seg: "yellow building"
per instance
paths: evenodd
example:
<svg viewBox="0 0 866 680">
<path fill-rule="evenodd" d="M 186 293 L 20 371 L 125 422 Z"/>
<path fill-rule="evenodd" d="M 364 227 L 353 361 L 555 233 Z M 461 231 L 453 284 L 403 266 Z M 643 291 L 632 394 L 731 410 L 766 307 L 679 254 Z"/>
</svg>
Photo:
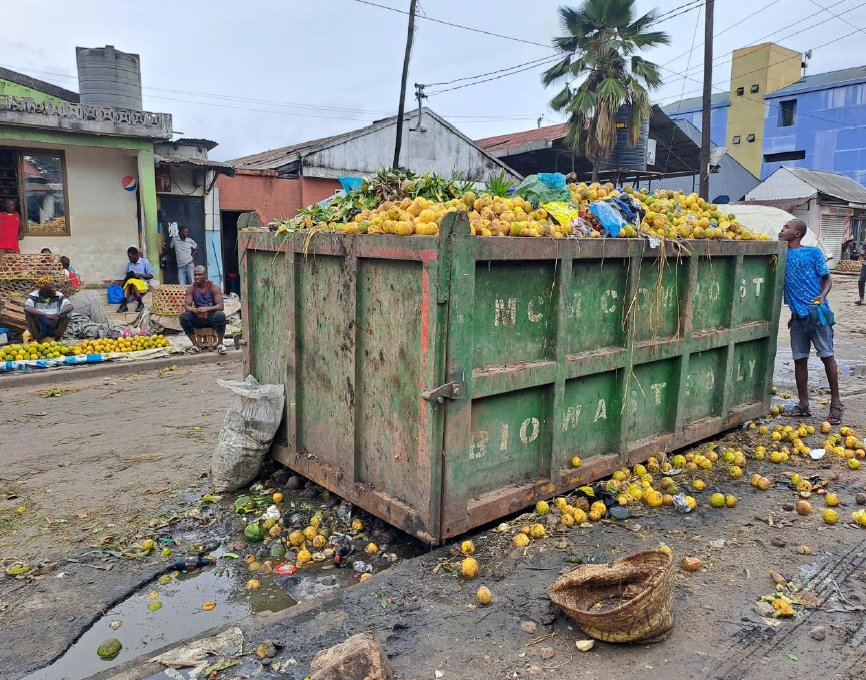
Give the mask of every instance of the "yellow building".
<svg viewBox="0 0 866 680">
<path fill-rule="evenodd" d="M 801 79 L 801 54 L 773 43 L 764 43 L 759 45 L 742 48 L 734 51 L 731 67 L 730 94 L 730 103 L 727 115 L 726 144 L 731 155 L 757 177 L 761 172 L 765 107 L 764 96 Z"/>
</svg>

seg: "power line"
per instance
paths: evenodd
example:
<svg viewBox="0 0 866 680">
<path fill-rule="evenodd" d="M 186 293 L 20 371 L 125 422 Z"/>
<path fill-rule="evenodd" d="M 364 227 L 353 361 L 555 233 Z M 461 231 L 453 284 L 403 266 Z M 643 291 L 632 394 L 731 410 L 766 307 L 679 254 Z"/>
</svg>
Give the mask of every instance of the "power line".
<svg viewBox="0 0 866 680">
<path fill-rule="evenodd" d="M 692 42 L 692 48 L 689 52 L 689 57 L 687 61 L 687 66 L 686 71 L 688 71 L 688 67 L 691 61 L 691 56 L 693 52 L 701 16 L 700 11 L 696 18 L 696 19 Z M 668 153 L 665 161 L 664 172 L 666 173 L 669 160 L 672 152 L 673 140 L 675 132 L 675 128 L 672 128 L 671 135 L 671 139 L 668 145 Z M 678 104 L 677 113 L 679 113 L 680 107 L 685 89 L 686 77 L 684 74 L 680 99 Z"/>
<path fill-rule="evenodd" d="M 814 0 L 810 0 L 810 2 L 820 8 L 822 11 L 830 13 L 832 16 L 840 20 L 859 31 L 866 33 L 863 28 L 858 27 L 841 16 L 835 13 L 828 8 L 821 5 Z"/>
<path fill-rule="evenodd" d="M 725 33 L 733 28 L 741 26 L 744 22 L 762 12 L 781 1 L 782 0 L 771 0 L 771 2 L 749 15 L 741 19 L 735 24 L 733 24 L 713 35 L 714 39 Z M 691 49 L 664 63 L 664 65 L 670 64 L 684 56 L 693 52 L 695 48 L 703 46 L 703 42 L 697 46 L 693 45 Z"/>
<path fill-rule="evenodd" d="M 421 16 L 417 18 L 444 25 L 469 31 L 522 43 L 543 47 L 549 49 L 553 48 L 549 45 L 511 36 L 496 33 L 472 27 L 466 26 L 427 16 Z M 408 11 L 376 3 L 369 0 L 354 0 L 355 2 L 402 14 L 408 15 Z"/>
<path fill-rule="evenodd" d="M 833 21 L 835 15 L 816 23 L 812 23 L 804 28 L 777 39 L 779 42 L 787 39 L 813 29 L 818 26 Z M 772 36 L 781 31 L 808 20 L 814 19 L 814 15 L 799 20 L 759 38 L 745 47 L 754 45 L 767 38 Z M 730 57 L 714 64 L 714 68 L 733 61 L 733 51 L 726 56 Z M 862 2 L 841 13 L 846 14 L 862 7 L 866 6 L 866 2 Z"/>
<path fill-rule="evenodd" d="M 425 83 L 425 87 L 433 87 L 447 85 L 467 80 L 472 80 L 499 73 L 506 71 L 510 71 L 517 68 L 533 64 L 537 64 L 541 62 L 547 62 L 552 58 L 548 56 L 543 58 L 537 59 L 510 67 L 496 70 L 487 73 L 479 74 L 475 76 L 471 76 L 459 78 L 449 81 L 434 83 Z"/>
<path fill-rule="evenodd" d="M 489 78 L 448 88 L 434 92 L 429 93 L 427 96 L 432 96 L 455 90 L 461 89 L 472 86 L 491 81 L 537 68 L 540 66 L 546 66 L 560 60 L 559 54 L 558 55 L 541 63 L 537 63 L 520 69 Z"/>
<path fill-rule="evenodd" d="M 703 3 L 703 0 L 696 0 L 697 4 L 693 5 L 693 6 L 678 13 L 673 14 L 674 9 L 667 13 L 656 19 L 653 23 L 657 24 L 677 17 L 697 9 L 698 10 L 700 9 Z"/>
</svg>

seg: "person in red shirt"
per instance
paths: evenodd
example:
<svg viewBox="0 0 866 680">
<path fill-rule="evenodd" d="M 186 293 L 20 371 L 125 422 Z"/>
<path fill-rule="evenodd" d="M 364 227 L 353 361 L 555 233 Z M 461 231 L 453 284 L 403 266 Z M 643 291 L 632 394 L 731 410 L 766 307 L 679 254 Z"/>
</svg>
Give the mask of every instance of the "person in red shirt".
<svg viewBox="0 0 866 680">
<path fill-rule="evenodd" d="M 19 214 L 15 209 L 15 200 L 11 198 L 4 198 L 2 206 L 2 211 L 0 211 L 0 256 L 9 253 L 19 253 L 19 238 L 20 218 Z"/>
</svg>

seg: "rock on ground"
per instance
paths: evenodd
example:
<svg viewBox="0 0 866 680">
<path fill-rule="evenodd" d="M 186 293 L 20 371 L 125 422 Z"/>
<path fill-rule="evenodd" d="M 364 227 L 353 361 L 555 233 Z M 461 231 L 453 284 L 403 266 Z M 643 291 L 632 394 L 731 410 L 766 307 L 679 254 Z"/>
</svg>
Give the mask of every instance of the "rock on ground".
<svg viewBox="0 0 866 680">
<path fill-rule="evenodd" d="M 392 680 L 393 671 L 389 661 L 379 641 L 368 632 L 350 637 L 344 642 L 316 654 L 310 666 L 311 680 Z"/>
</svg>

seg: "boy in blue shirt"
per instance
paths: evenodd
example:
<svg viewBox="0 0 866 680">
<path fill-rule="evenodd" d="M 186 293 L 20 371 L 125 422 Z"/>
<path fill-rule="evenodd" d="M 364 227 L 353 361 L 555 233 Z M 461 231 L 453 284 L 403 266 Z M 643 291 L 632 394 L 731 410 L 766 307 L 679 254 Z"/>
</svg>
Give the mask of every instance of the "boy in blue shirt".
<svg viewBox="0 0 866 680">
<path fill-rule="evenodd" d="M 794 417 L 811 417 L 808 393 L 808 358 L 812 345 L 824 365 L 831 393 L 831 404 L 827 421 L 835 425 L 840 425 L 843 408 L 839 394 L 837 366 L 833 352 L 833 330 L 830 324 L 818 325 L 809 314 L 810 306 L 824 303 L 832 287 L 832 280 L 822 252 L 818 247 L 802 246 L 801 240 L 808 229 L 802 220 L 794 219 L 786 223 L 779 234 L 779 240 L 787 242 L 788 246 L 784 288 L 785 301 L 793 313 L 789 322 L 792 354 L 795 365 L 795 376 L 800 403 L 784 414 Z"/>
</svg>

